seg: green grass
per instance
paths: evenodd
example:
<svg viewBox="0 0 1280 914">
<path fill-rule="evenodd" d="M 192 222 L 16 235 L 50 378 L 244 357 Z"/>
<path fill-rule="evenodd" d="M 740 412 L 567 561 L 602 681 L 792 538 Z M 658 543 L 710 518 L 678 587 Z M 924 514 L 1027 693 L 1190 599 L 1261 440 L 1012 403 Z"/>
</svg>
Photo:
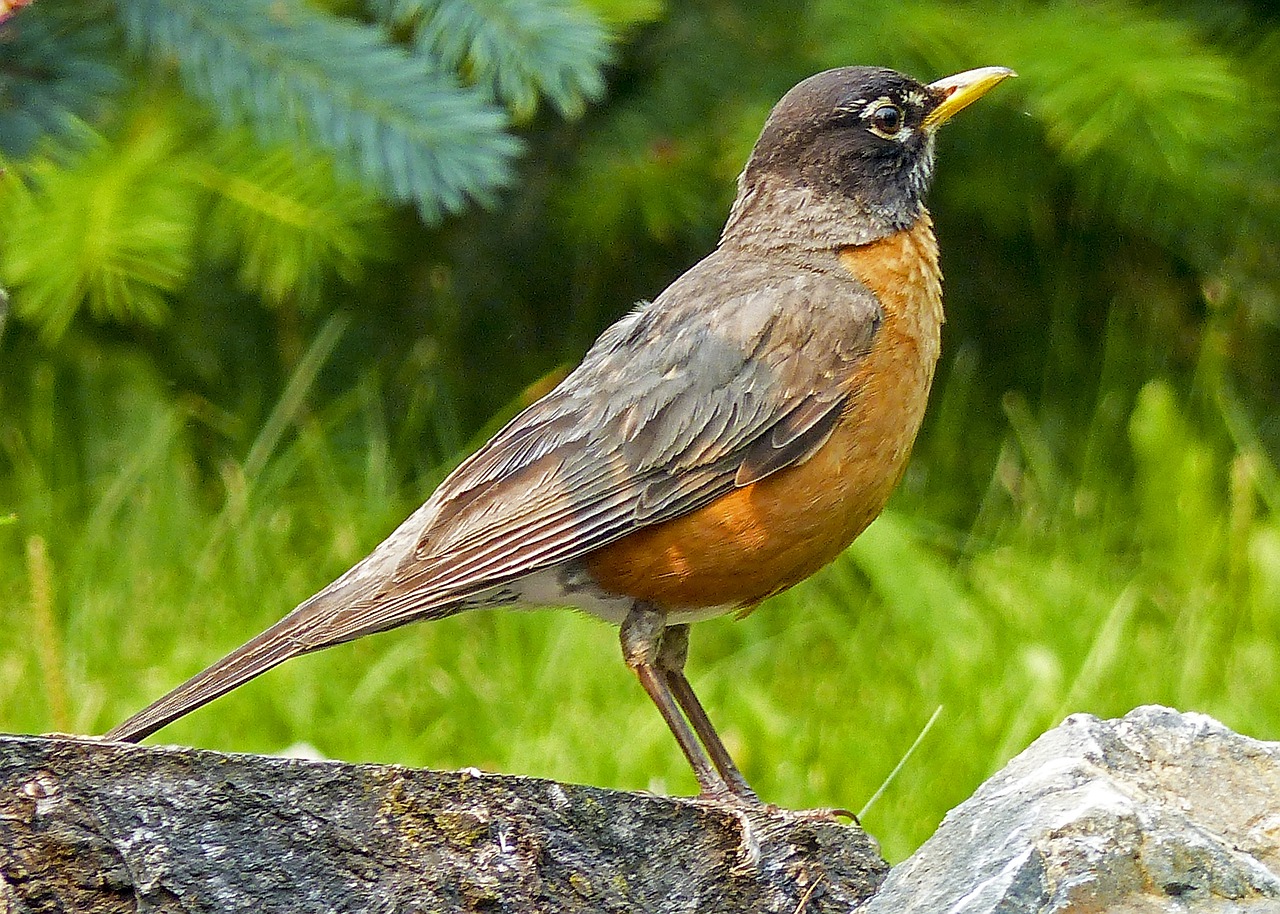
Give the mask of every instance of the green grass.
<svg viewBox="0 0 1280 914">
<path fill-rule="evenodd" d="M 957 511 L 965 523 L 943 523 L 940 467 L 959 434 L 959 380 L 940 389 L 919 460 L 891 509 L 832 567 L 745 618 L 709 621 L 694 628 L 690 675 L 751 782 L 770 801 L 794 807 L 837 805 L 858 809 L 885 786 L 863 820 L 891 859 L 901 859 L 933 831 L 942 815 L 1034 737 L 1073 711 L 1115 716 L 1148 701 L 1205 711 L 1256 737 L 1280 738 L 1280 497 L 1274 471 L 1225 397 L 1196 411 L 1163 382 L 1151 382 L 1134 398 L 1102 397 L 1071 461 L 1022 400 L 1006 398 L 1007 434 L 993 443 L 983 493 Z M 193 445 L 202 410 L 172 398 L 139 362 L 108 359 L 74 379 L 43 371 L 7 397 L 0 484 L 0 730 L 100 732 L 261 629 L 356 560 L 427 494 L 429 483 L 401 484 L 375 394 L 362 387 L 315 414 L 305 410 L 307 359 L 242 462 L 203 468 Z M 448 768 L 468 766 L 630 789 L 691 793 L 696 785 L 662 722 L 620 660 L 615 629 L 573 613 L 479 612 L 392 632 L 293 661 L 163 731 L 158 740 L 227 750 L 273 752 L 303 740 L 330 757 Z M 1217 409 L 1234 436 L 1203 431 L 1189 416 Z M 938 718 L 890 784 L 884 784 L 939 707 Z M 338 429 L 355 448 L 333 445 Z M 311 358 L 323 360 L 324 333 Z"/>
</svg>

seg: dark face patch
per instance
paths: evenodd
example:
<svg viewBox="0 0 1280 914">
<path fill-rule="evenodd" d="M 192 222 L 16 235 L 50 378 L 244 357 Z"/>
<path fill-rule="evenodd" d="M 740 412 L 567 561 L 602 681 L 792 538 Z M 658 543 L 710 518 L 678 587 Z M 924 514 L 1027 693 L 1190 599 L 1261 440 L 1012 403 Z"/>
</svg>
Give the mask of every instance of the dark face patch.
<svg viewBox="0 0 1280 914">
<path fill-rule="evenodd" d="M 748 163 L 747 180 L 770 172 L 815 190 L 847 196 L 891 219 L 898 216 L 908 221 L 915 218 L 932 174 L 933 134 L 922 126 L 925 117 L 942 101 L 919 82 L 886 68 L 848 67 L 822 72 L 796 85 L 773 109 Z"/>
</svg>

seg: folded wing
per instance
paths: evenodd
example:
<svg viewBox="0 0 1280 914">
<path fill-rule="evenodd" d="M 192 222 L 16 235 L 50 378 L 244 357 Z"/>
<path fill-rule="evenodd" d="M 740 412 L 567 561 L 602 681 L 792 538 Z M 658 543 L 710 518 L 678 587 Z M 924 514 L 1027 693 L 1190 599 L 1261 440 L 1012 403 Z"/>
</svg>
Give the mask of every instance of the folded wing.
<svg viewBox="0 0 1280 914">
<path fill-rule="evenodd" d="M 881 311 L 873 295 L 842 270 L 782 269 L 776 262 L 735 260 L 731 271 L 717 252 L 690 270 L 653 302 L 639 308 L 605 331 L 578 367 L 556 389 L 521 413 L 451 474 L 427 502 L 365 559 L 262 634 L 112 731 L 107 738 L 136 740 L 290 657 L 421 619 L 437 618 L 478 603 L 521 577 L 585 555 L 645 526 L 673 518 L 807 458 L 828 438 L 851 392 L 848 384 L 880 325 Z"/>
</svg>

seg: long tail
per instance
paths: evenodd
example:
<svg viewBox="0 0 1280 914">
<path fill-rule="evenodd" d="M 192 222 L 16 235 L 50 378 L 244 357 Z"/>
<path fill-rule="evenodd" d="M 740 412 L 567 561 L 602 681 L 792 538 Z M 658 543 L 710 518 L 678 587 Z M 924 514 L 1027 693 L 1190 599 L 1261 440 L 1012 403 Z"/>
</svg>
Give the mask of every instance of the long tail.
<svg viewBox="0 0 1280 914">
<path fill-rule="evenodd" d="M 299 621 L 299 612 L 295 611 L 226 656 L 160 698 L 105 734 L 104 739 L 127 742 L 137 742 L 176 719 L 202 706 L 285 661 L 311 649 L 300 644 L 295 636 Z"/>
<path fill-rule="evenodd" d="M 434 601 L 409 597 L 399 602 L 360 604 L 356 598 L 367 593 L 370 577 L 361 575 L 362 565 L 358 565 L 340 579 L 307 600 L 275 624 L 109 731 L 103 739 L 135 743 L 180 717 L 208 703 L 291 658 L 419 620 L 443 618 L 467 607 L 461 600 Z"/>
<path fill-rule="evenodd" d="M 291 658 L 419 620 L 442 618 L 466 607 L 459 601 L 434 601 L 409 597 L 401 601 L 362 601 L 378 583 L 380 570 L 375 563 L 369 575 L 366 563 L 379 557 L 377 552 L 329 586 L 308 599 L 275 624 L 109 731 L 103 739 L 135 743 L 175 720 L 208 703 Z"/>
<path fill-rule="evenodd" d="M 445 596 L 416 583 L 397 590 L 385 586 L 402 562 L 413 557 L 421 530 L 428 524 L 434 504 L 429 500 L 371 553 L 328 586 L 305 601 L 277 623 L 108 732 L 104 739 L 136 743 L 169 723 L 232 690 L 290 658 L 421 619 L 444 617 L 465 608 L 465 597 L 485 590 L 485 586 Z"/>
</svg>

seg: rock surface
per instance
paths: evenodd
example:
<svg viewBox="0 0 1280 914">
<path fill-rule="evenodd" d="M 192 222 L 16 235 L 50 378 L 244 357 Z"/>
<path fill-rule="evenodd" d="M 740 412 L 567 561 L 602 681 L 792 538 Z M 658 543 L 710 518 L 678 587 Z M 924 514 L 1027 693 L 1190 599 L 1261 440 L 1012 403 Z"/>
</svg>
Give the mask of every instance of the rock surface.
<svg viewBox="0 0 1280 914">
<path fill-rule="evenodd" d="M 1104 721 L 1089 715 L 1074 715 L 1040 738 L 946 817 L 938 831 L 910 858 L 894 868 L 876 896 L 857 914 L 1086 914 L 1091 911 L 1112 914 L 1280 914 L 1280 743 L 1264 743 L 1236 734 L 1209 717 L 1157 707 L 1141 707 L 1119 720 Z"/>
<path fill-rule="evenodd" d="M 1145 706 L 1116 721 L 1076 714 L 1042 737 L 946 817 L 935 836 L 885 878 L 885 865 L 862 830 L 813 817 L 764 811 L 747 816 L 698 802 L 580 787 L 527 778 L 246 756 L 66 739 L 0 736 L 0 914 L 73 911 L 222 912 L 740 912 L 904 914 L 1280 914 L 1280 744 L 1247 739 L 1204 716 Z"/>
<path fill-rule="evenodd" d="M 66 739 L 0 736 L 0 914 L 39 912 L 493 912 L 848 912 L 871 894 L 888 869 L 865 832 L 824 819 L 763 811 L 749 817 L 695 801 L 630 794 L 526 778 L 236 755 Z"/>
</svg>

